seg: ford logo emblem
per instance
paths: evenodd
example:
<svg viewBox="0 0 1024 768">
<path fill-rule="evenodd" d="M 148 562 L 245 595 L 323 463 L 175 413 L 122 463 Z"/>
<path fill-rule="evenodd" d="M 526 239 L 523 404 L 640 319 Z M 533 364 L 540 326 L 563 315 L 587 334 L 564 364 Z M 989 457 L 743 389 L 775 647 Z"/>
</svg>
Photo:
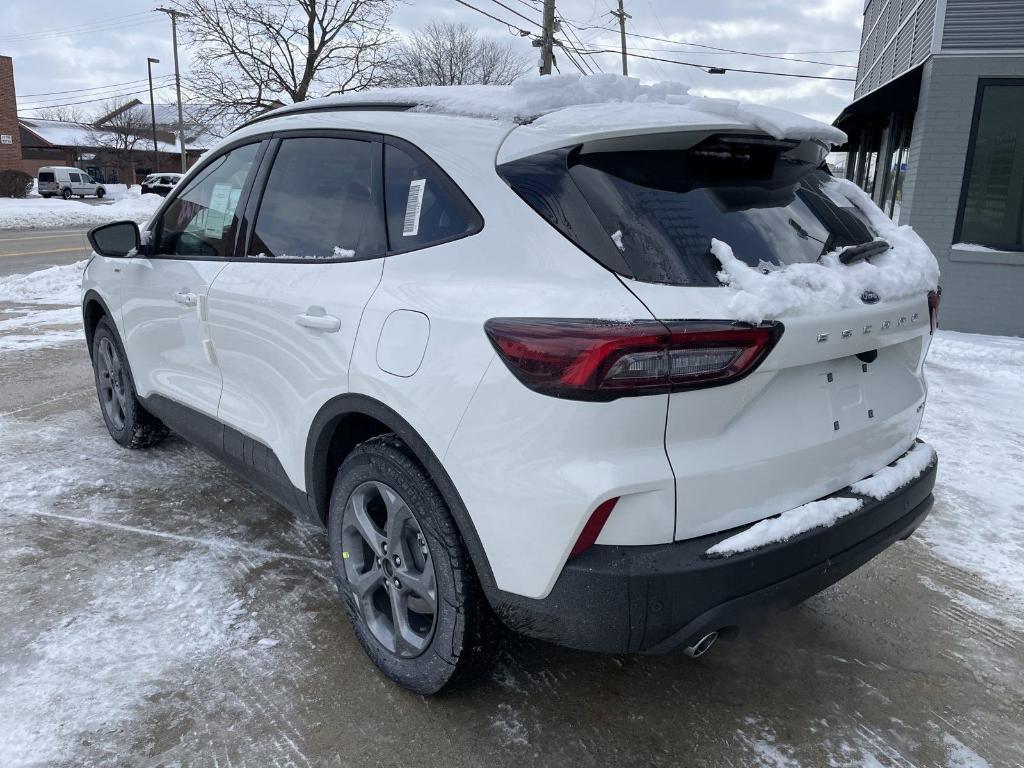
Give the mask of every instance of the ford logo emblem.
<svg viewBox="0 0 1024 768">
<path fill-rule="evenodd" d="M 862 293 L 861 298 L 862 302 L 870 305 L 877 304 L 880 300 L 880 296 L 872 290 L 867 290 Z"/>
</svg>

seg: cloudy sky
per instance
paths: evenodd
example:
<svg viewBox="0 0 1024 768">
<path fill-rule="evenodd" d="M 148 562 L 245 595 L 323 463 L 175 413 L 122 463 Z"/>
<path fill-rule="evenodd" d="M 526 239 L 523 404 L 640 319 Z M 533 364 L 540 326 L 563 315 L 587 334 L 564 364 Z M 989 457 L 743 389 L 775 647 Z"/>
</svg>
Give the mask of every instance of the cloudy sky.
<svg viewBox="0 0 1024 768">
<path fill-rule="evenodd" d="M 14 56 L 19 109 L 79 102 L 78 108 L 95 112 L 102 98 L 138 96 L 146 102 L 146 56 L 162 60 L 153 70 L 158 84 L 170 83 L 173 70 L 168 17 L 150 10 L 158 4 L 150 0 L 4 0 L 0 16 L 0 54 Z M 630 49 L 638 54 L 710 66 L 845 78 L 854 77 L 857 56 L 863 0 L 625 0 L 626 11 L 632 15 L 627 27 Z M 701 69 L 636 58 L 630 60 L 630 74 L 645 80 L 682 80 L 703 94 L 768 103 L 831 122 L 851 97 L 852 83 L 839 80 L 818 80 L 733 72 L 713 76 Z M 500 23 L 450 0 L 409 0 L 397 3 L 391 22 L 396 32 L 405 33 L 433 20 L 457 20 L 479 28 L 482 33 L 511 41 L 533 60 L 536 55 L 528 42 Z M 557 0 L 558 13 L 572 25 L 562 33 L 574 44 L 593 50 L 618 48 L 619 36 L 609 12 L 616 0 Z M 537 31 L 540 0 L 466 0 L 473 5 L 521 28 Z M 593 67 L 615 72 L 621 63 L 617 54 L 599 54 L 587 57 Z M 173 88 L 166 85 L 157 95 L 156 101 L 173 101 Z M 715 51 L 698 45 L 769 55 L 773 58 Z M 558 61 L 562 73 L 576 70 L 563 55 Z M 188 68 L 188 51 L 183 51 L 182 69 Z M 794 57 L 817 63 L 795 62 Z"/>
</svg>

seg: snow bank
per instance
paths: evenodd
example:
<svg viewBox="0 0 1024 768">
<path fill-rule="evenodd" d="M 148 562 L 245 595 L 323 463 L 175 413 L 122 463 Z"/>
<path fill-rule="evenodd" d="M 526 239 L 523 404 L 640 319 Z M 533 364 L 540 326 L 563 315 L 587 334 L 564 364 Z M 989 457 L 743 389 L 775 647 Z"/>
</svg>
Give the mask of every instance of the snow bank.
<svg viewBox="0 0 1024 768">
<path fill-rule="evenodd" d="M 719 240 L 712 240 L 712 252 L 723 266 L 717 277 L 734 292 L 727 302 L 731 317 L 753 323 L 785 315 L 811 314 L 862 306 L 861 295 L 868 289 L 887 299 L 899 299 L 923 294 L 936 288 L 939 276 L 938 263 L 928 247 L 909 226 L 896 226 L 859 187 L 847 180 L 833 180 L 826 189 L 829 193 L 854 205 L 866 216 L 875 232 L 893 247 L 888 252 L 850 265 L 840 263 L 838 251 L 824 255 L 818 262 L 791 264 L 779 269 L 762 269 L 750 266 L 736 258 L 730 246 Z"/>
<path fill-rule="evenodd" d="M 80 288 L 83 274 L 87 261 L 83 260 L 73 264 L 50 267 L 30 273 L 0 276 L 0 301 L 25 304 L 55 304 L 78 305 L 80 298 Z"/>
<path fill-rule="evenodd" d="M 990 589 L 982 596 L 1003 613 L 1009 604 L 1024 609 L 1024 454 L 1024 338 L 998 337 L 939 330 L 935 335 L 926 364 L 929 386 L 928 401 L 920 436 L 935 449 L 942 461 L 935 488 L 936 506 L 916 534 L 942 561 L 981 577 Z"/>
<path fill-rule="evenodd" d="M 89 203 L 77 200 L 33 198 L 19 199 L 0 198 L 0 229 L 32 228 L 89 227 L 120 220 L 133 220 L 141 225 L 148 221 L 165 198 L 152 194 L 142 195 L 136 187 L 128 188 L 123 197 L 111 203 Z"/>
<path fill-rule="evenodd" d="M 782 110 L 721 99 L 713 99 L 690 95 L 687 83 L 672 81 L 645 84 L 637 79 L 610 73 L 589 75 L 572 74 L 524 77 L 507 86 L 477 85 L 383 89 L 331 97 L 318 101 L 324 105 L 352 106 L 360 104 L 411 104 L 415 110 L 521 122 L 534 120 L 536 126 L 547 128 L 579 127 L 581 119 L 597 128 L 607 129 L 609 123 L 648 124 L 652 114 L 642 106 L 651 104 L 658 123 L 683 126 L 695 122 L 706 122 L 705 115 L 715 115 L 759 129 L 777 138 L 817 139 L 834 144 L 844 144 L 847 135 L 832 126 Z M 602 109 L 589 109 L 580 114 L 557 114 L 560 110 L 602 104 Z M 628 110 L 617 109 L 612 105 L 628 105 Z M 285 114 L 293 108 L 285 107 L 278 113 Z"/>
<path fill-rule="evenodd" d="M 32 273 L 0 276 L 0 351 L 38 349 L 83 339 L 82 317 L 79 305 L 82 274 L 87 262 L 83 260 L 74 264 L 50 267 Z"/>
<path fill-rule="evenodd" d="M 886 466 L 871 476 L 851 485 L 850 489 L 855 493 L 871 497 L 880 500 L 908 484 L 922 474 L 935 458 L 935 451 L 929 444 L 918 443 L 892 466 Z"/>
<path fill-rule="evenodd" d="M 829 526 L 844 517 L 855 512 L 863 506 L 863 500 L 845 497 L 832 497 L 809 503 L 785 512 L 777 517 L 764 520 L 731 537 L 720 542 L 707 550 L 708 555 L 729 555 L 754 549 L 768 544 L 786 540 L 815 528 Z"/>
</svg>

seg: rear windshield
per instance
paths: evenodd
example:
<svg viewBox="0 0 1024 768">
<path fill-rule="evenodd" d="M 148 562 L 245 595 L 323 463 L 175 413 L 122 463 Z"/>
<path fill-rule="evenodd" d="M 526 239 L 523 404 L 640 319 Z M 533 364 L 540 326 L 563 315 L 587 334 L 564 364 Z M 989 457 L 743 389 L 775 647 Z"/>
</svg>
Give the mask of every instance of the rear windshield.
<svg viewBox="0 0 1024 768">
<path fill-rule="evenodd" d="M 38 181 L 43 182 L 54 182 L 55 178 L 54 173 L 50 172 L 41 172 L 38 176 Z"/>
<path fill-rule="evenodd" d="M 771 266 L 816 261 L 823 254 L 840 247 L 869 242 L 874 238 L 862 213 L 840 195 L 830 191 L 831 176 L 820 168 L 825 148 L 814 142 L 777 141 L 761 137 L 713 136 L 689 149 L 641 149 L 589 151 L 584 147 L 558 151 L 501 166 L 502 175 L 527 202 L 590 255 L 621 274 L 649 282 L 697 286 L 720 285 L 716 275 L 722 266 L 710 252 L 712 237 L 730 244 L 737 258 L 752 266 Z"/>
</svg>

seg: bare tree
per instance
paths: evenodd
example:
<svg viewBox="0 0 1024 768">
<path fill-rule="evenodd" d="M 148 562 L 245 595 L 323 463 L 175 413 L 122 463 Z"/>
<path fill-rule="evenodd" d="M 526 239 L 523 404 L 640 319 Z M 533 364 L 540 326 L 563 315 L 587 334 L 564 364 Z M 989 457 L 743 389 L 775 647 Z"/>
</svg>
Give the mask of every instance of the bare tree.
<svg viewBox="0 0 1024 768">
<path fill-rule="evenodd" d="M 88 122 L 87 115 L 80 106 L 57 106 L 39 109 L 35 116 L 41 119 L 67 122 L 82 123 Z"/>
<path fill-rule="evenodd" d="M 193 48 L 192 71 L 188 86 L 206 106 L 207 120 L 237 120 L 256 115 L 281 103 L 301 102 L 309 98 L 360 90 L 381 84 L 378 74 L 383 54 L 394 38 L 388 25 L 395 0 L 172 0 L 173 5 L 188 16 L 183 21 L 188 43 Z"/>
<path fill-rule="evenodd" d="M 98 118 L 91 126 L 88 133 L 89 144 L 97 150 L 97 159 L 101 164 L 105 160 L 134 176 L 134 164 L 137 146 L 142 149 L 147 136 L 151 137 L 151 127 L 142 110 L 136 109 L 139 103 L 136 99 L 122 103 L 107 101 L 101 105 Z"/>
<path fill-rule="evenodd" d="M 388 84 L 394 86 L 458 85 L 471 84 L 509 84 L 524 74 L 529 66 L 527 58 L 514 50 L 510 44 L 480 36 L 476 30 L 462 23 L 432 22 L 397 45 L 387 66 Z"/>
</svg>

